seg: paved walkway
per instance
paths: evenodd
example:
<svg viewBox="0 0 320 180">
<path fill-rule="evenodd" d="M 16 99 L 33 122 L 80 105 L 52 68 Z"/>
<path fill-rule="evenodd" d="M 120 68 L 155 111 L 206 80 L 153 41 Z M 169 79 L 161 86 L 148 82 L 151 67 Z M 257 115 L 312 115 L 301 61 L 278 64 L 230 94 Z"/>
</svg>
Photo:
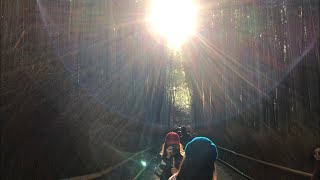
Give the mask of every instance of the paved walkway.
<svg viewBox="0 0 320 180">
<path fill-rule="evenodd" d="M 108 168 L 102 171 L 90 174 L 64 179 L 67 180 L 86 180 L 90 179 L 105 180 L 156 180 L 159 178 L 155 178 L 153 171 L 156 164 L 153 160 L 145 169 L 141 166 L 139 158 L 134 158 L 132 157 L 114 166 Z M 217 180 L 249 180 L 228 166 L 224 164 L 219 161 L 218 160 L 216 165 L 217 171 Z M 149 160 L 153 159 L 151 154 L 147 153 L 144 157 Z"/>
<path fill-rule="evenodd" d="M 217 180 L 249 180 L 238 173 L 237 172 L 226 165 L 218 161 L 217 162 Z M 136 179 L 141 180 L 155 180 L 152 178 L 153 174 L 153 165 L 151 165 L 150 168 L 147 168 L 143 175 Z"/>
</svg>

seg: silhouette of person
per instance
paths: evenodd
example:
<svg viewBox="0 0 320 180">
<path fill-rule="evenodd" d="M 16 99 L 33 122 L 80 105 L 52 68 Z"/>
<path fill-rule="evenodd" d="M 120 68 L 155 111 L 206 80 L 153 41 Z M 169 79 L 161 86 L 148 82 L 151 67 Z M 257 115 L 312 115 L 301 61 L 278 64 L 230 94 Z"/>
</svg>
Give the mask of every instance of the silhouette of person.
<svg viewBox="0 0 320 180">
<path fill-rule="evenodd" d="M 315 166 L 313 174 L 311 180 L 320 180 L 320 146 L 318 146 L 314 149 L 313 154 L 315 161 Z"/>
<path fill-rule="evenodd" d="M 186 146 L 185 151 L 185 155 L 181 163 L 179 171 L 168 179 L 171 180 L 198 180 L 196 179 L 203 180 L 216 180 L 216 170 L 215 163 L 217 159 L 218 154 L 216 146 L 211 140 L 205 137 L 196 137 L 190 142 Z"/>
<path fill-rule="evenodd" d="M 187 130 L 185 126 L 182 126 L 181 129 L 181 133 L 180 140 L 183 147 L 185 148 L 186 144 L 189 142 L 193 139 L 191 135 L 187 132 Z"/>
</svg>

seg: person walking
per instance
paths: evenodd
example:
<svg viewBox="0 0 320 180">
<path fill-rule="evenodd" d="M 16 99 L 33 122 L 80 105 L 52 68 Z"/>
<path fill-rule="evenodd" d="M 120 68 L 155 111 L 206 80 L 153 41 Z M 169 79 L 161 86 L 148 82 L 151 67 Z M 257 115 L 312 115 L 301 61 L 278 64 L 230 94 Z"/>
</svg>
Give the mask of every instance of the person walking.
<svg viewBox="0 0 320 180">
<path fill-rule="evenodd" d="M 215 164 L 218 156 L 216 145 L 209 139 L 205 137 L 196 137 L 186 145 L 185 151 L 185 155 L 182 161 L 178 172 L 169 178 L 169 180 L 197 180 L 195 179 L 204 180 L 216 180 L 216 168 Z"/>
</svg>

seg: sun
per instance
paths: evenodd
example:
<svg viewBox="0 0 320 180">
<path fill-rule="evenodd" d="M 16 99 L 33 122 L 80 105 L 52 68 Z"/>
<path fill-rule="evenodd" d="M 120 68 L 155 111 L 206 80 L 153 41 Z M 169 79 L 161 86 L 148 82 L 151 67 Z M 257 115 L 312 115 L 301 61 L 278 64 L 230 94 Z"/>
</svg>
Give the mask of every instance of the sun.
<svg viewBox="0 0 320 180">
<path fill-rule="evenodd" d="M 170 47 L 178 48 L 190 38 L 194 34 L 196 26 L 197 12 L 197 7 L 193 0 L 151 0 L 150 7 L 150 13 L 147 18 L 149 20 L 147 21 L 151 28 L 152 32 L 164 38 L 167 42 Z"/>
</svg>

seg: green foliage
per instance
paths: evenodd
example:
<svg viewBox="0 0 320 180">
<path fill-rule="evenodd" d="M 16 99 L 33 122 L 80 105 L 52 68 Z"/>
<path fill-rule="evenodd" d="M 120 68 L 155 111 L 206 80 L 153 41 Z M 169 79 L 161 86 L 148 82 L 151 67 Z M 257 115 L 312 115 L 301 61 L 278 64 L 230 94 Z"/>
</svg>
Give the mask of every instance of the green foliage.
<svg viewBox="0 0 320 180">
<path fill-rule="evenodd" d="M 172 103 L 175 109 L 178 113 L 181 119 L 185 121 L 190 121 L 191 101 L 191 96 L 187 81 L 186 82 L 186 77 L 185 70 L 183 66 L 183 58 L 181 54 L 181 52 L 177 51 L 176 52 L 172 52 L 172 54 L 170 54 L 170 61 L 168 67 L 169 80 L 167 86 L 167 90 L 172 96 Z"/>
</svg>

